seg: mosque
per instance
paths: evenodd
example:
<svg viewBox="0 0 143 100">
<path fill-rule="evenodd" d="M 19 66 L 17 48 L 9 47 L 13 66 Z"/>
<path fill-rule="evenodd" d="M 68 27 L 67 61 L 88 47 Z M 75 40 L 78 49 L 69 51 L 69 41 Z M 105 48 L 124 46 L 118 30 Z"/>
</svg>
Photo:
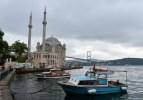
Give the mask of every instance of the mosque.
<svg viewBox="0 0 143 100">
<path fill-rule="evenodd" d="M 45 8 L 44 13 L 43 26 L 42 43 L 38 42 L 37 41 L 36 51 L 32 52 L 31 51 L 31 39 L 32 23 L 32 13 L 29 18 L 29 22 L 28 29 L 29 27 L 28 38 L 28 61 L 32 63 L 35 68 L 41 68 L 58 67 L 62 67 L 64 65 L 66 50 L 66 46 L 65 44 L 61 44 L 61 42 L 56 38 L 52 36 L 53 37 L 50 37 L 46 38 L 46 27 L 47 23 L 46 18 L 46 10 Z"/>
</svg>

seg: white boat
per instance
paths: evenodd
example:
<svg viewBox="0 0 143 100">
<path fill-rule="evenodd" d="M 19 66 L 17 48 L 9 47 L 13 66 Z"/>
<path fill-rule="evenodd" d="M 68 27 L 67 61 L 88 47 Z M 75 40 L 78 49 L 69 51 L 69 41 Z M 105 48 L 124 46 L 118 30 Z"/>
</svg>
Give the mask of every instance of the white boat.
<svg viewBox="0 0 143 100">
<path fill-rule="evenodd" d="M 43 72 L 39 74 L 36 74 L 37 78 L 40 79 L 49 79 L 54 78 L 52 79 L 57 78 L 69 78 L 70 76 L 70 74 L 65 72 L 66 71 L 62 71 L 61 69 L 50 69 L 50 71 L 48 72 Z"/>
</svg>

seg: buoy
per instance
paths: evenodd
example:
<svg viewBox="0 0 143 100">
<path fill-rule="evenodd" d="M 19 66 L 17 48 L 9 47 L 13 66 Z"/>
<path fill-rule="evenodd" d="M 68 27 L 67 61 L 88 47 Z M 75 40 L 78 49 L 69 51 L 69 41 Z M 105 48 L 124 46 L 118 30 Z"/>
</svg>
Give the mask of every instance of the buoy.
<svg viewBox="0 0 143 100">
<path fill-rule="evenodd" d="M 95 94 L 96 93 L 96 89 L 89 89 L 88 92 L 90 94 Z"/>
<path fill-rule="evenodd" d="M 121 87 L 122 90 L 127 90 L 127 87 Z"/>
</svg>

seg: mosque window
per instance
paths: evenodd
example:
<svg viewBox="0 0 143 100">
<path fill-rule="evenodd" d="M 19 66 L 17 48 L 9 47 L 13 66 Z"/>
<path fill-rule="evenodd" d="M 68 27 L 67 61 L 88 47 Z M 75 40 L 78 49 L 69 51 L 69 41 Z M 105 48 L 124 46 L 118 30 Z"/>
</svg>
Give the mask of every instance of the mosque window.
<svg viewBox="0 0 143 100">
<path fill-rule="evenodd" d="M 48 54 L 47 56 L 49 60 L 50 56 L 50 55 Z"/>
</svg>

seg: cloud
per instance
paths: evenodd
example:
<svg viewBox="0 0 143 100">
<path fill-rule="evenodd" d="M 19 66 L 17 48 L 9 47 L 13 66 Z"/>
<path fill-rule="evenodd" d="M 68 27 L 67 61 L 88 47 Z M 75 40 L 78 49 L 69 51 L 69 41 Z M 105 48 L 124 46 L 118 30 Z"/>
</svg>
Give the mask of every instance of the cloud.
<svg viewBox="0 0 143 100">
<path fill-rule="evenodd" d="M 6 34 L 6 38 L 11 42 L 17 39 L 20 39 L 27 42 L 29 14 L 32 10 L 33 18 L 32 40 L 33 46 L 33 51 L 38 40 L 41 41 L 42 34 L 42 30 L 43 12 L 45 5 L 47 8 L 47 37 L 52 35 L 59 38 L 59 39 L 63 39 L 66 43 L 68 48 L 68 54 L 80 56 L 84 53 L 81 52 L 87 52 L 80 49 L 78 51 L 78 47 L 82 48 L 82 43 L 84 40 L 84 44 L 89 45 L 94 52 L 95 55 L 100 58 L 114 58 L 118 57 L 131 56 L 135 57 L 142 54 L 141 50 L 143 45 L 142 39 L 143 35 L 143 5 L 142 7 L 143 1 L 141 0 L 84 0 L 55 0 L 25 0 L 21 1 L 17 0 L 5 0 L 1 1 L 0 12 L 1 12 L 0 21 L 0 26 Z M 98 40 L 104 45 L 100 47 L 101 44 L 96 43 L 96 48 L 94 45 Z M 7 38 L 9 37 L 14 37 L 13 40 Z M 137 54 L 136 50 L 140 50 Z M 19 38 L 23 36 L 25 38 Z M 73 42 L 69 42 L 67 41 L 75 41 Z M 113 45 L 116 48 L 112 48 Z M 109 47 L 105 49 L 106 46 Z M 88 49 L 88 46 L 85 47 Z M 129 49 L 130 51 L 125 50 Z"/>
<path fill-rule="evenodd" d="M 66 41 L 67 45 L 67 56 L 79 57 L 84 58 L 86 59 L 87 57 L 87 51 L 91 51 L 91 58 L 96 59 L 107 60 L 112 59 L 116 59 L 130 57 L 140 57 L 138 58 L 143 57 L 140 55 L 143 55 L 143 50 L 142 52 L 143 47 L 136 47 L 128 45 L 118 44 L 107 42 L 101 41 L 95 40 L 97 41 L 85 41 L 71 40 L 73 41 L 69 40 L 63 40 Z"/>
</svg>

